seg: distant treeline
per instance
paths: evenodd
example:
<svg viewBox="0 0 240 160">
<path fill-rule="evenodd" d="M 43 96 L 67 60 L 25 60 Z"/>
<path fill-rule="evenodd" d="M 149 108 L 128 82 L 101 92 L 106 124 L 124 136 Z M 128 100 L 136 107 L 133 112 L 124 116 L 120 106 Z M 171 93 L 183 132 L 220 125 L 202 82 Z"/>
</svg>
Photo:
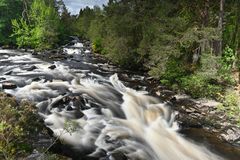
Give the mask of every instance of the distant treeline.
<svg viewBox="0 0 240 160">
<path fill-rule="evenodd" d="M 96 7 L 93 9 L 88 8 L 81 10 L 73 26 L 76 35 L 92 40 L 94 51 L 104 55 L 112 61 L 124 67 L 132 69 L 140 69 L 146 71 L 153 77 L 160 79 L 161 83 L 177 90 L 183 90 L 195 97 L 211 97 L 217 99 L 224 93 L 225 89 L 234 84 L 238 81 L 239 77 L 234 77 L 234 73 L 238 73 L 239 68 L 240 28 L 240 4 L 238 0 L 230 0 L 226 1 L 222 0 L 160 0 L 145 0 L 141 1 L 131 0 L 110 0 L 107 6 L 102 9 Z"/>
<path fill-rule="evenodd" d="M 109 4 L 102 8 L 96 7 L 92 9 L 86 8 L 80 11 L 79 15 L 75 16 L 70 15 L 63 1 L 47 0 L 0 0 L 0 43 L 3 44 L 9 43 L 16 44 L 20 47 L 29 47 L 41 50 L 50 49 L 64 42 L 69 35 L 75 35 L 92 41 L 94 51 L 105 56 L 113 62 L 127 68 L 140 70 L 148 72 L 153 77 L 160 79 L 161 83 L 177 90 L 182 89 L 195 97 L 211 97 L 215 98 L 219 95 L 223 94 L 225 88 L 236 83 L 239 77 L 233 77 L 233 72 L 237 73 L 239 69 L 240 27 L 240 4 L 238 0 L 190 0 L 109 0 Z"/>
</svg>

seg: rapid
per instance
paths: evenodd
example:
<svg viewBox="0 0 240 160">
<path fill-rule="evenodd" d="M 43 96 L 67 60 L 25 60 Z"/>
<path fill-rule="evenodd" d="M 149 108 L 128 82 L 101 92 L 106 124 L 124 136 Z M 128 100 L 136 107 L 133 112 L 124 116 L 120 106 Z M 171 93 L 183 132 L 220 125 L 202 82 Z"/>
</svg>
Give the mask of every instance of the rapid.
<svg viewBox="0 0 240 160">
<path fill-rule="evenodd" d="M 15 96 L 20 100 L 26 99 L 35 103 L 38 109 L 39 114 L 42 118 L 46 126 L 53 131 L 54 136 L 58 137 L 79 154 L 78 159 L 107 159 L 111 160 L 118 159 L 147 160 L 219 160 L 223 159 L 210 151 L 203 145 L 194 142 L 178 132 L 180 128 L 175 118 L 178 113 L 172 109 L 172 104 L 169 102 L 164 102 L 158 98 L 150 95 L 146 90 L 144 83 L 138 83 L 137 90 L 129 87 L 131 82 L 120 80 L 119 75 L 123 76 L 125 73 L 114 66 L 97 59 L 92 55 L 90 50 L 86 49 L 82 43 L 77 43 L 71 46 L 64 47 L 62 51 L 70 57 L 65 60 L 52 62 L 43 60 L 27 52 L 12 50 L 0 50 L 0 83 L 9 82 L 16 84 L 17 88 L 13 89 L 4 89 L 5 92 Z M 144 77 L 131 73 L 128 79 L 142 81 Z"/>
</svg>

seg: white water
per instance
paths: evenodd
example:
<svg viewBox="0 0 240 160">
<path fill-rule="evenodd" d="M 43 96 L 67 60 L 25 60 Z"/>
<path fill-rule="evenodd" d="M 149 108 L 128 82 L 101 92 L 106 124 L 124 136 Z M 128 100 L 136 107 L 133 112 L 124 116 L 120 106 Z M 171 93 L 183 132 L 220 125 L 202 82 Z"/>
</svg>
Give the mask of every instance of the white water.
<svg viewBox="0 0 240 160">
<path fill-rule="evenodd" d="M 48 68 L 51 64 L 32 57 L 29 53 L 17 53 L 12 51 L 0 50 L 1 62 L 0 71 L 1 75 L 0 78 L 5 78 L 9 81 L 15 82 L 19 87 L 14 90 L 4 90 L 20 99 L 27 99 L 33 101 L 39 109 L 39 113 L 43 118 L 45 123 L 54 133 L 54 135 L 70 145 L 80 153 L 86 157 L 93 158 L 107 157 L 109 159 L 118 159 L 113 153 L 122 153 L 129 159 L 152 160 L 217 160 L 222 158 L 215 155 L 199 144 L 194 144 L 177 133 L 178 127 L 177 122 L 174 121 L 175 114 L 168 103 L 162 103 L 156 98 L 147 95 L 145 91 L 137 91 L 127 87 L 119 80 L 117 74 L 105 77 L 84 69 L 72 69 L 65 64 L 60 62 L 55 62 L 56 69 L 52 70 Z M 70 54 L 76 53 L 85 56 L 86 52 L 81 51 L 82 45 L 78 44 L 79 49 L 73 48 L 66 48 L 65 51 Z M 37 69 L 27 72 L 22 67 L 27 66 L 31 63 L 35 65 Z M 82 64 L 98 68 L 102 64 L 93 64 L 84 61 Z M 33 77 L 39 77 L 42 79 L 36 82 L 30 79 Z M 10 75 L 3 75 L 5 72 L 13 71 Z M 53 79 L 48 82 L 47 77 Z M 73 128 L 70 132 L 66 131 Z M 1 65 L 5 62 L 7 65 Z"/>
</svg>

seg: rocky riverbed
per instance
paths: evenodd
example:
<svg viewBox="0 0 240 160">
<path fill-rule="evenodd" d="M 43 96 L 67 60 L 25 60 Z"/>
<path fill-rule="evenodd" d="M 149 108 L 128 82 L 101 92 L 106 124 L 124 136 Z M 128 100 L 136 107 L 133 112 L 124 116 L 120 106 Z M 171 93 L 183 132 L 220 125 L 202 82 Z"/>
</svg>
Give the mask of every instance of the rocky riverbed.
<svg viewBox="0 0 240 160">
<path fill-rule="evenodd" d="M 109 62 L 99 55 L 92 53 L 89 40 L 84 42 L 65 46 L 59 49 L 40 53 L 24 50 L 1 50 L 0 59 L 1 60 L 0 67 L 0 81 L 2 90 L 19 98 L 25 98 L 38 103 L 39 112 L 48 115 L 50 114 L 46 112 L 52 112 L 52 108 L 63 108 L 67 111 L 72 111 L 76 119 L 83 117 L 86 113 L 75 110 L 73 106 L 82 106 L 81 110 L 86 110 L 90 109 L 85 105 L 85 98 L 74 94 L 67 94 L 69 91 L 68 87 L 73 87 L 73 81 L 75 77 L 89 78 L 101 84 L 106 82 L 109 76 L 117 73 L 119 78 L 126 86 L 136 90 L 147 92 L 158 98 L 163 102 L 171 102 L 173 109 L 178 112 L 176 118 L 180 127 L 179 133 L 183 136 L 196 142 L 203 144 L 213 151 L 230 159 L 237 160 L 240 156 L 240 150 L 239 146 L 240 140 L 240 132 L 239 127 L 227 119 L 224 113 L 217 109 L 218 102 L 207 100 L 196 100 L 184 94 L 178 94 L 158 84 L 155 80 L 150 77 L 137 73 L 120 69 Z M 112 157 L 125 157 L 117 152 Z M 99 105 L 98 103 L 92 102 L 90 106 Z M 50 110 L 47 106 L 51 106 Z"/>
</svg>

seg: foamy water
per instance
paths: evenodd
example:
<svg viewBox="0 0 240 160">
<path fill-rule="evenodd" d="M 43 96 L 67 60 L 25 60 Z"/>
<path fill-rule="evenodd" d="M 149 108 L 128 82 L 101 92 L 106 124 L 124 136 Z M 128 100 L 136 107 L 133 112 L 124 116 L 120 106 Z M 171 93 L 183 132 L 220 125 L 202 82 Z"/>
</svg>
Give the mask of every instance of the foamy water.
<svg viewBox="0 0 240 160">
<path fill-rule="evenodd" d="M 125 84 L 118 79 L 118 75 L 104 70 L 98 66 L 104 66 L 107 64 L 93 64 L 85 59 L 79 59 L 82 68 L 78 69 L 69 67 L 66 63 L 60 62 L 52 62 L 57 67 L 53 70 L 48 68 L 52 63 L 42 61 L 42 60 L 35 58 L 29 53 L 22 53 L 9 50 L 0 50 L 1 63 L 0 70 L 2 80 L 0 82 L 8 81 L 16 83 L 19 87 L 13 90 L 3 90 L 21 99 L 27 99 L 35 103 L 39 110 L 39 113 L 44 120 L 46 126 L 52 130 L 55 136 L 60 138 L 63 142 L 68 144 L 80 153 L 81 157 L 95 158 L 118 159 L 117 153 L 121 153 L 126 159 L 155 160 L 217 160 L 221 158 L 213 154 L 204 147 L 189 141 L 177 133 L 178 126 L 174 119 L 176 113 L 172 111 L 169 103 L 163 103 L 158 99 L 148 95 L 146 91 L 139 91 L 126 87 Z M 89 50 L 82 51 L 83 44 L 77 44 L 72 47 L 63 49 L 69 54 L 76 54 L 82 57 L 89 55 Z M 106 74 L 105 76 L 91 72 L 92 68 Z M 36 66 L 36 70 L 26 71 L 26 68 L 32 65 Z M 141 76 L 136 76 L 131 79 L 141 79 Z M 34 80 L 37 76 L 38 80 Z"/>
</svg>

